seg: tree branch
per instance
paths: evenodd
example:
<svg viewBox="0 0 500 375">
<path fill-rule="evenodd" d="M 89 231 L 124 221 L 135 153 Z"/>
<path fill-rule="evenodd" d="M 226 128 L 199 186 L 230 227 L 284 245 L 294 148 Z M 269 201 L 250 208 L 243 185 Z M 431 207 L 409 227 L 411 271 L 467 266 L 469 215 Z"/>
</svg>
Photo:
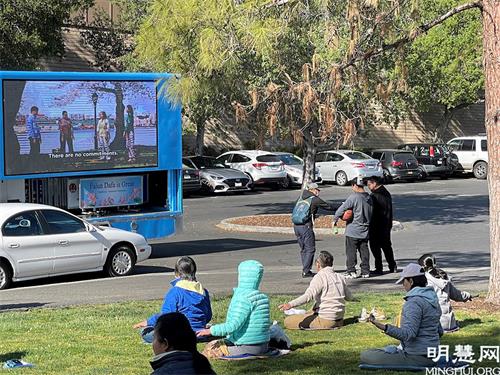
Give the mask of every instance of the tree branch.
<svg viewBox="0 0 500 375">
<path fill-rule="evenodd" d="M 340 65 L 339 69 L 343 70 L 361 61 L 365 61 L 377 56 L 389 50 L 396 49 L 403 45 L 413 41 L 419 36 L 425 33 L 434 27 L 442 23 L 454 15 L 473 8 L 483 9 L 483 4 L 482 0 L 476 0 L 469 3 L 463 4 L 453 8 L 446 13 L 431 21 L 420 26 L 407 35 L 392 43 L 383 45 L 377 49 L 373 49 L 366 52 L 362 52 L 353 56 L 346 62 Z"/>
</svg>

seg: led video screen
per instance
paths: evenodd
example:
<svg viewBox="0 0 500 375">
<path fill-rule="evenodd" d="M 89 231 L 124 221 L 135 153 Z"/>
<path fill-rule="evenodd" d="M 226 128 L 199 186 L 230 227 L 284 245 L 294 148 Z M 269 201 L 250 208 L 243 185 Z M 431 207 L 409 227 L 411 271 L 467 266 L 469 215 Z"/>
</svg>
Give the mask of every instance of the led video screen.
<svg viewBox="0 0 500 375">
<path fill-rule="evenodd" d="M 48 173 L 157 167 L 158 161 L 157 97 L 155 81 L 87 81 L 3 80 L 3 107 L 5 175 L 24 175 Z"/>
</svg>

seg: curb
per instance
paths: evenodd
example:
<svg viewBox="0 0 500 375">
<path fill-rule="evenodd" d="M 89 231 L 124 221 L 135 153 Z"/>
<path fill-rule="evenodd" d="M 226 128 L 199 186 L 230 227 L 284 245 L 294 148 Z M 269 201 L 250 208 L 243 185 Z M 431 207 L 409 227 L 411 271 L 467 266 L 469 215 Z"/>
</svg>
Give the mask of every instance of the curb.
<svg viewBox="0 0 500 375">
<path fill-rule="evenodd" d="M 232 223 L 233 220 L 247 218 L 252 218 L 260 215 L 251 215 L 249 216 L 245 216 L 229 218 L 223 220 L 215 226 L 226 231 L 242 232 L 251 233 L 264 233 L 287 234 L 293 234 L 294 236 L 294 231 L 293 227 L 279 227 L 259 226 L 255 226 L 236 224 Z M 315 234 L 320 235 L 327 235 L 334 236 L 332 228 L 315 228 L 314 230 Z M 392 231 L 400 231 L 404 229 L 403 225 L 398 221 L 393 221 L 393 226 Z M 338 228 L 338 232 L 337 236 L 343 235 L 345 231 L 345 228 Z M 283 214 L 278 214 L 274 215 L 270 214 L 265 216 L 280 216 Z"/>
</svg>

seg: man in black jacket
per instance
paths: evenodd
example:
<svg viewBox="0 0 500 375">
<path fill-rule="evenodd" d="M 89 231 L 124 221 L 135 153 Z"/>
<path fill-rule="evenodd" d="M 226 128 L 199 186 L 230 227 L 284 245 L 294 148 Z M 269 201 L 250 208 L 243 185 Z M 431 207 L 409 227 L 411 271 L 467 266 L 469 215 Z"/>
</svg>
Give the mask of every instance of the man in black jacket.
<svg viewBox="0 0 500 375">
<path fill-rule="evenodd" d="M 301 257 L 303 269 L 302 274 L 302 278 L 313 277 L 314 275 L 311 270 L 315 253 L 315 236 L 313 228 L 316 215 L 319 208 L 331 211 L 335 211 L 336 208 L 331 205 L 320 198 L 319 197 L 320 190 L 317 183 L 309 183 L 307 189 L 302 192 L 301 197 L 297 200 L 296 204 L 300 201 L 313 197 L 310 206 L 310 215 L 304 223 L 305 224 L 294 224 L 294 231 L 298 241 L 301 251 Z"/>
<path fill-rule="evenodd" d="M 367 185 L 370 190 L 373 203 L 373 212 L 369 230 L 369 238 L 370 248 L 375 260 L 375 270 L 372 274 L 379 275 L 383 274 L 382 251 L 388 264 L 390 272 L 397 272 L 397 268 L 392 247 L 391 238 L 391 234 L 393 218 L 392 197 L 388 190 L 384 187 L 379 177 L 374 176 L 368 180 Z"/>
</svg>

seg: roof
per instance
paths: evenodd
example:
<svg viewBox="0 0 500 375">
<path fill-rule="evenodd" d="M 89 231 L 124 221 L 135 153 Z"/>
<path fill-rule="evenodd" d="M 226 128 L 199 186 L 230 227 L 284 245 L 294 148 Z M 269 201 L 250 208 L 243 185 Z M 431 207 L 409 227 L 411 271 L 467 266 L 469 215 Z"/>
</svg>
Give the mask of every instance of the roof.
<svg viewBox="0 0 500 375">
<path fill-rule="evenodd" d="M 362 151 L 354 150 L 348 150 L 345 149 L 341 150 L 326 150 L 321 152 L 324 153 L 328 153 L 332 152 L 343 153 L 345 154 L 346 153 L 356 152 L 363 153 Z"/>
<path fill-rule="evenodd" d="M 471 139 L 477 139 L 486 140 L 487 138 L 487 136 L 485 135 L 475 135 L 471 136 L 465 136 L 455 137 L 449 140 L 455 140 L 460 139 L 458 140 Z"/>
<path fill-rule="evenodd" d="M 370 151 L 371 152 L 390 152 L 407 153 L 412 153 L 411 151 L 402 149 L 375 149 Z"/>
<path fill-rule="evenodd" d="M 0 220 L 2 221 L 8 218 L 18 212 L 33 210 L 50 209 L 64 211 L 57 207 L 47 205 L 30 203 L 0 203 Z"/>
<path fill-rule="evenodd" d="M 261 155 L 265 155 L 274 154 L 273 152 L 260 150 L 235 150 L 233 151 L 229 151 L 224 153 L 224 154 L 233 153 L 240 153 L 242 154 L 256 156 Z"/>
</svg>

